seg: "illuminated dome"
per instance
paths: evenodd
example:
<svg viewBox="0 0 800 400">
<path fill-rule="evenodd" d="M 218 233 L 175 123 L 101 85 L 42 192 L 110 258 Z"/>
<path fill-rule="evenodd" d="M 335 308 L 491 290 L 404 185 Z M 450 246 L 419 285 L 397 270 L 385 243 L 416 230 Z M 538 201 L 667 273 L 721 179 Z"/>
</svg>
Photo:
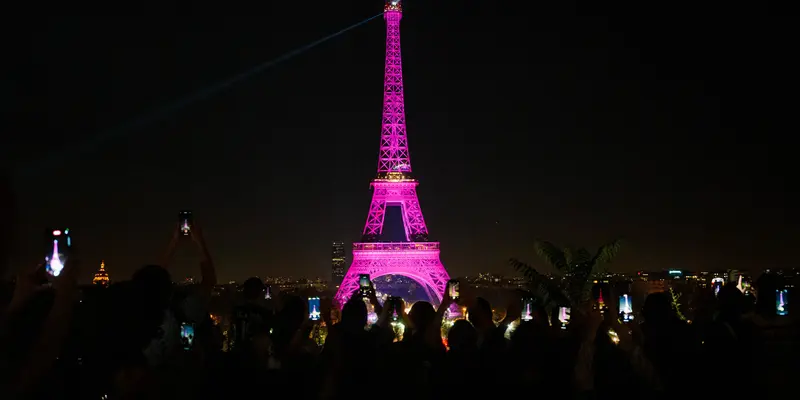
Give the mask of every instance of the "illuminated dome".
<svg viewBox="0 0 800 400">
<path fill-rule="evenodd" d="M 105 266 L 104 261 L 101 261 L 100 269 L 96 272 L 93 278 L 92 283 L 96 285 L 105 286 L 109 285 L 109 275 L 105 270 Z"/>
</svg>

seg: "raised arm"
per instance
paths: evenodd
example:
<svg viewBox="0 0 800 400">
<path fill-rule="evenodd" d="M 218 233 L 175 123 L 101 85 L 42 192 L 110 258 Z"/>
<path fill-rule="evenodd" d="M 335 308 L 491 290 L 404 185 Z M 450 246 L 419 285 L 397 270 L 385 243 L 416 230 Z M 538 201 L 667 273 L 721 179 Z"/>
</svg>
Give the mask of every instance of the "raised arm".
<svg viewBox="0 0 800 400">
<path fill-rule="evenodd" d="M 425 333 L 425 340 L 428 345 L 436 348 L 442 346 L 441 328 L 445 313 L 453 303 L 453 299 L 445 294 L 440 305 L 439 306 L 433 320 Z"/>
<path fill-rule="evenodd" d="M 177 244 L 180 238 L 180 231 L 177 225 L 176 225 L 171 237 L 170 241 L 161 258 L 160 263 L 160 267 L 167 269 L 173 258 Z"/>
<path fill-rule="evenodd" d="M 65 339 L 68 334 L 78 292 L 77 287 L 77 279 L 80 269 L 80 263 L 74 257 L 65 267 L 60 276 L 56 278 L 53 285 L 55 296 L 52 307 L 43 324 L 39 336 L 36 341 L 31 356 L 21 370 L 17 382 L 17 389 L 20 394 L 26 393 L 53 365 L 61 351 Z"/>
<path fill-rule="evenodd" d="M 616 332 L 619 338 L 618 347 L 627 354 L 634 371 L 638 375 L 642 378 L 654 389 L 660 389 L 661 386 L 657 371 L 652 363 L 644 354 L 642 347 L 637 341 L 642 338 L 638 323 L 634 321 L 628 324 L 624 324 L 619 321 L 619 314 L 617 304 L 613 302 L 609 302 L 608 309 L 606 313 L 606 321 L 609 327 Z"/>
<path fill-rule="evenodd" d="M 215 267 L 207 245 L 201 228 L 196 224 L 193 228 L 191 236 L 193 240 L 198 246 L 202 256 L 202 259 L 200 264 L 202 280 L 201 284 L 206 292 L 210 294 L 217 283 L 217 279 Z"/>
<path fill-rule="evenodd" d="M 576 329 L 580 345 L 573 371 L 573 386 L 579 396 L 586 397 L 593 393 L 595 388 L 594 381 L 594 368 L 595 342 L 598 329 L 602 323 L 603 319 L 599 312 L 592 310 L 591 303 L 582 309 L 576 311 L 573 315 L 573 321 L 569 324 Z"/>
<path fill-rule="evenodd" d="M 27 268 L 17 273 L 15 280 L 14 290 L 11 301 L 2 314 L 0 314 L 0 327 L 8 328 L 5 321 L 12 316 L 22 307 L 38 292 L 45 287 L 40 284 L 46 273 L 44 272 L 45 268 L 44 264 L 39 264 L 32 268 Z"/>
</svg>

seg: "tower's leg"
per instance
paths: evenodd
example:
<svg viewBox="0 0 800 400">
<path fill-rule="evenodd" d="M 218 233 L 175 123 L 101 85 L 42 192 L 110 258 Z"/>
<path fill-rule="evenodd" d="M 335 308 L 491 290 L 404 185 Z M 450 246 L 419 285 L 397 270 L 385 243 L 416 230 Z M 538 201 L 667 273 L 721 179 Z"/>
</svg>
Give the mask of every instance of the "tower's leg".
<svg viewBox="0 0 800 400">
<path fill-rule="evenodd" d="M 343 307 L 355 291 L 359 289 L 359 275 L 367 272 L 362 272 L 360 269 L 351 267 L 345 275 L 335 296 L 335 299 L 340 307 Z"/>
<path fill-rule="evenodd" d="M 363 233 L 364 238 L 367 240 L 374 241 L 378 239 L 382 232 L 383 225 L 387 203 L 386 198 L 386 189 L 376 187 L 374 190 L 372 199 L 369 210 L 367 221 Z"/>
<path fill-rule="evenodd" d="M 403 218 L 408 240 L 413 242 L 420 241 L 427 241 L 428 237 L 428 233 L 427 229 L 417 196 L 415 188 L 412 185 L 411 187 L 402 189 L 400 195 L 402 196 L 403 212 Z"/>
</svg>

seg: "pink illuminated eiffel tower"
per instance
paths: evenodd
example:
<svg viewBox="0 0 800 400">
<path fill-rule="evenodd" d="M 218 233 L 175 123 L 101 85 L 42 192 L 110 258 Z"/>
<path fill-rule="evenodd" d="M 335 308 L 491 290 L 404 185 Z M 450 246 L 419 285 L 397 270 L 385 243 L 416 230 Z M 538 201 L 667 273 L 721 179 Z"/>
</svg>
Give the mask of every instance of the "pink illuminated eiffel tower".
<svg viewBox="0 0 800 400">
<path fill-rule="evenodd" d="M 449 277 L 439 258 L 439 243 L 428 241 L 428 232 L 416 193 L 417 180 L 412 177 L 405 122 L 400 36 L 400 21 L 402 17 L 402 5 L 400 0 L 388 0 L 384 8 L 384 15 L 387 29 L 383 113 L 377 177 L 372 181 L 373 195 L 361 242 L 353 244 L 353 260 L 335 297 L 342 306 L 359 286 L 359 274 L 369 274 L 371 279 L 386 275 L 401 275 L 412 279 L 422 286 L 432 301 L 440 303 Z M 380 242 L 386 209 L 390 204 L 401 208 L 406 240 L 402 242 Z"/>
</svg>

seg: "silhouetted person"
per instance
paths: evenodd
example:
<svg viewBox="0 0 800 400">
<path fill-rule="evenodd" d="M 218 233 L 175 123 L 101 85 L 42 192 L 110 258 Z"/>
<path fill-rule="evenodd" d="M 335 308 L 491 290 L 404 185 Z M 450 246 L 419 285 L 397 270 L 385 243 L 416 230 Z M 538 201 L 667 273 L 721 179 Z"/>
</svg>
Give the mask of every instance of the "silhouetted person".
<svg viewBox="0 0 800 400">
<path fill-rule="evenodd" d="M 712 374 L 718 379 L 735 376 L 747 377 L 752 379 L 756 362 L 756 354 L 760 348 L 760 333 L 758 328 L 751 320 L 743 318 L 745 312 L 750 307 L 749 300 L 738 288 L 730 284 L 722 287 L 718 294 L 718 309 L 710 329 L 706 331 L 705 339 L 706 358 L 713 361 Z M 720 388 L 730 394 L 736 394 L 754 387 L 752 380 L 747 388 L 734 387 Z"/>
<path fill-rule="evenodd" d="M 453 325 L 448 332 L 448 344 L 450 353 L 460 353 L 472 355 L 477 351 L 478 345 L 478 335 L 476 330 L 472 324 L 465 320 L 457 320 Z"/>
<path fill-rule="evenodd" d="M 234 352 L 248 348 L 252 339 L 256 336 L 261 335 L 267 335 L 274 322 L 273 312 L 263 304 L 266 291 L 266 287 L 259 277 L 251 277 L 242 284 L 243 303 L 234 308 L 231 335 L 232 339 L 229 344 Z"/>
<path fill-rule="evenodd" d="M 698 365 L 699 344 L 696 340 L 696 336 L 690 326 L 679 317 L 673 305 L 672 296 L 669 292 L 659 292 L 648 295 L 643 306 L 642 313 L 644 321 L 641 325 L 641 329 L 644 336 L 643 350 L 655 367 L 667 392 L 673 392 L 681 390 L 686 387 L 682 379 L 688 376 L 693 376 Z"/>
<path fill-rule="evenodd" d="M 376 345 L 373 334 L 365 330 L 368 314 L 366 303 L 358 296 L 353 296 L 342 308 L 340 322 L 330 328 L 323 353 L 323 370 L 320 376 L 324 376 L 325 384 L 323 391 L 333 398 L 348 398 L 364 388 L 363 373 L 366 360 L 376 360 Z"/>
<path fill-rule="evenodd" d="M 489 366 L 500 365 L 504 362 L 503 358 L 506 348 L 505 329 L 507 329 L 507 325 L 496 326 L 493 320 L 493 313 L 491 305 L 485 298 L 477 297 L 473 305 L 469 307 L 468 312 L 469 321 L 473 324 L 478 334 L 478 344 L 480 352 L 481 363 L 485 366 Z M 495 373 L 500 372 L 496 369 L 491 367 L 487 373 Z"/>
<path fill-rule="evenodd" d="M 182 348 L 180 336 L 180 323 L 175 314 L 175 310 L 171 309 L 173 292 L 173 286 L 170 274 L 162 267 L 155 265 L 147 265 L 136 271 L 132 277 L 128 300 L 134 303 L 129 305 L 137 315 L 147 338 L 151 340 L 144 350 L 144 354 L 152 367 L 160 366 L 171 359 Z"/>
<path fill-rule="evenodd" d="M 782 278 L 775 273 L 765 272 L 755 281 L 754 286 L 757 291 L 756 313 L 762 317 L 767 318 L 771 318 L 776 316 L 776 303 L 777 291 L 781 286 Z"/>
<path fill-rule="evenodd" d="M 474 386 L 466 384 L 460 382 L 478 382 L 484 378 L 478 356 L 478 337 L 476 329 L 467 321 L 462 319 L 456 321 L 449 330 L 447 337 L 449 350 L 445 356 L 444 361 L 435 368 L 435 376 L 433 380 L 433 388 L 436 398 L 470 398 L 474 393 Z M 456 382 L 451 385 L 437 385 L 437 382 Z"/>
</svg>

